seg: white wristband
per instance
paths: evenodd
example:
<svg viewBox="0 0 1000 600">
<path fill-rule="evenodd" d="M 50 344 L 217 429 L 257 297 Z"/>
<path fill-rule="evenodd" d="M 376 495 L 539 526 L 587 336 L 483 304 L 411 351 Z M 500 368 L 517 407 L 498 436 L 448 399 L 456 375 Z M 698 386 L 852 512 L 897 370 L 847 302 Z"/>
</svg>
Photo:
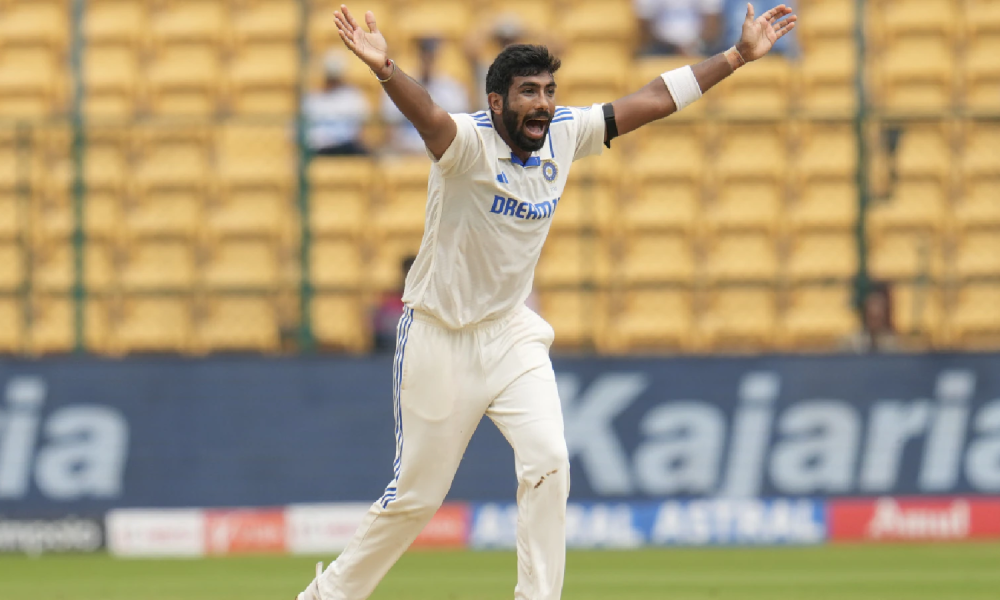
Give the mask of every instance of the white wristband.
<svg viewBox="0 0 1000 600">
<path fill-rule="evenodd" d="M 702 97 L 702 91 L 690 65 L 679 68 L 663 73 L 661 77 L 665 83 L 670 94 L 673 99 L 678 111 L 679 111 Z"/>
</svg>

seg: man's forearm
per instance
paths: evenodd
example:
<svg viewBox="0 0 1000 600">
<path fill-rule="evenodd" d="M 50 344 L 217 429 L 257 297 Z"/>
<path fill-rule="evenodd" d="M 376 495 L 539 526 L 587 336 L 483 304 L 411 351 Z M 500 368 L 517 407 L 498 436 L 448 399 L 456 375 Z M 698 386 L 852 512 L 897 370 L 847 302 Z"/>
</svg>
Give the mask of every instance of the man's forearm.
<svg viewBox="0 0 1000 600">
<path fill-rule="evenodd" d="M 434 102 L 425 88 L 405 73 L 397 65 L 393 67 L 388 67 L 382 72 L 378 73 L 379 79 L 390 78 L 381 85 L 390 98 L 407 120 L 411 122 L 422 135 L 431 130 L 437 125 L 438 113 L 443 111 Z"/>
<path fill-rule="evenodd" d="M 740 65 L 739 61 L 732 55 L 731 50 L 723 53 L 718 54 L 692 66 L 692 70 L 702 92 L 706 92 L 734 72 Z"/>
</svg>

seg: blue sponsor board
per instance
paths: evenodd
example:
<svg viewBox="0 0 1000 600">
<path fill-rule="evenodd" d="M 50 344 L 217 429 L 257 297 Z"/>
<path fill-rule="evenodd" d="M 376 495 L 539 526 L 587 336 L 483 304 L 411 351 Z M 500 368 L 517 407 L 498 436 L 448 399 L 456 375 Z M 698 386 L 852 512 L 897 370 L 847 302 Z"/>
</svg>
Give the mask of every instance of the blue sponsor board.
<svg viewBox="0 0 1000 600">
<path fill-rule="evenodd" d="M 654 502 L 605 502 L 569 503 L 567 510 L 567 545 L 572 548 L 630 548 L 647 546 L 763 545 L 809 545 L 825 542 L 828 532 L 825 506 L 822 501 L 800 498 L 760 500 L 706 499 L 702 500 Z M 517 507 L 514 503 L 483 503 L 474 505 L 469 543 L 470 547 L 481 549 L 516 547 Z"/>
<path fill-rule="evenodd" d="M 968 495 L 1000 493 L 1000 355 L 869 356 L 637 359 L 559 359 L 555 361 L 572 467 L 571 501 L 579 503 L 649 502 L 658 507 L 664 499 L 812 498 L 834 496 Z M 222 358 L 62 359 L 0 362 L 0 516 L 93 515 L 114 507 L 271 506 L 291 503 L 375 501 L 392 477 L 394 447 L 391 356 L 363 358 Z M 494 425 L 485 422 L 474 436 L 452 486 L 450 499 L 486 502 L 513 500 L 516 488 L 513 453 Z"/>
</svg>

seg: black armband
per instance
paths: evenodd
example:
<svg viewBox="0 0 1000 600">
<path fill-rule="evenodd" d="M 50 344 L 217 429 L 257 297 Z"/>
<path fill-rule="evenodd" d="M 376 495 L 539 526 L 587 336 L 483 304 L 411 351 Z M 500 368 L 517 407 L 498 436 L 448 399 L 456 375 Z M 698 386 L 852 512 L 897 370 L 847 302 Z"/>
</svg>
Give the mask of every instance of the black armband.
<svg viewBox="0 0 1000 600">
<path fill-rule="evenodd" d="M 605 144 L 607 148 L 611 148 L 611 140 L 618 136 L 618 131 L 612 103 L 605 103 L 603 106 L 603 111 L 606 128 L 606 137 Z"/>
</svg>

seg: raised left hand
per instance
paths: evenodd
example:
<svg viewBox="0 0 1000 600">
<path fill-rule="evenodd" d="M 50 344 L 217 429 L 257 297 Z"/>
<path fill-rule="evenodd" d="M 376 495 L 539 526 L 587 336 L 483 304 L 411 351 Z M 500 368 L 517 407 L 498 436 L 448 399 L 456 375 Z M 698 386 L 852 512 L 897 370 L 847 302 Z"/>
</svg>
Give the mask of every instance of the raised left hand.
<svg viewBox="0 0 1000 600">
<path fill-rule="evenodd" d="M 741 39 L 737 42 L 736 47 L 743 59 L 748 62 L 759 59 L 769 52 L 778 39 L 782 37 L 793 29 L 798 17 L 792 13 L 792 8 L 782 4 L 767 11 L 755 19 L 754 9 L 751 3 L 748 3 L 747 15 L 743 24 Z"/>
</svg>

